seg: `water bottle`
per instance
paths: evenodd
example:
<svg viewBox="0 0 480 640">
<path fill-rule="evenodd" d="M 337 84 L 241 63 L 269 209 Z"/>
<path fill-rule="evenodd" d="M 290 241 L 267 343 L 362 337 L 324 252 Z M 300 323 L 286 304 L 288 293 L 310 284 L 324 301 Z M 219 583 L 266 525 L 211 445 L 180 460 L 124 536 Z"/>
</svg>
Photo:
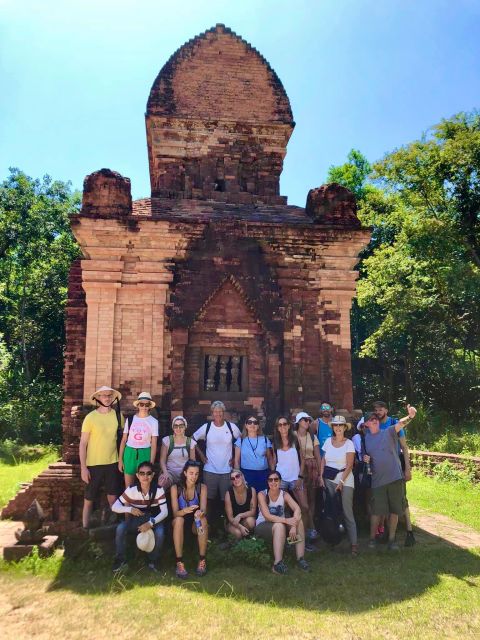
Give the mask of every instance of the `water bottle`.
<svg viewBox="0 0 480 640">
<path fill-rule="evenodd" d="M 204 533 L 204 528 L 203 530 L 202 524 L 200 519 L 195 519 L 195 525 L 197 529 L 197 533 L 201 535 L 202 534 Z"/>
<path fill-rule="evenodd" d="M 371 466 L 370 463 L 365 463 L 365 466 L 366 474 L 371 476 L 372 474 Z"/>
</svg>

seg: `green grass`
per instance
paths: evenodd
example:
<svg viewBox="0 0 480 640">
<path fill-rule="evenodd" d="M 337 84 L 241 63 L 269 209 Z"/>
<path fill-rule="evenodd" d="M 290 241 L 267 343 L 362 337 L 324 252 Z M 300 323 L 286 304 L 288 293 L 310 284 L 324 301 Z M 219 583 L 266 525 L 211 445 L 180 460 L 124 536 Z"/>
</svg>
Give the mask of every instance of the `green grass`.
<svg viewBox="0 0 480 640">
<path fill-rule="evenodd" d="M 46 453 L 42 450 L 39 455 L 34 461 L 22 462 L 16 462 L 9 457 L 5 459 L 0 458 L 0 509 L 4 507 L 11 498 L 17 493 L 20 483 L 30 481 L 37 475 L 47 468 L 48 464 L 58 460 L 59 455 L 57 450 L 50 448 Z"/>
<path fill-rule="evenodd" d="M 30 638 L 31 628 L 48 630 L 49 637 L 57 635 L 66 639 L 115 637 L 126 632 L 131 638 L 154 634 L 156 638 L 189 637 L 233 639 L 282 637 L 287 638 L 362 639 L 395 638 L 477 638 L 480 625 L 480 553 L 447 546 L 426 545 L 392 554 L 384 550 L 370 553 L 365 548 L 357 559 L 338 551 L 332 552 L 324 548 L 312 556 L 312 573 L 306 574 L 293 567 L 287 577 L 274 576 L 270 571 L 232 562 L 228 554 L 210 554 L 208 575 L 203 579 L 193 578 L 183 584 L 173 577 L 173 554 L 166 550 L 160 576 L 150 576 L 137 562 L 125 576 L 113 578 L 110 569 L 111 558 L 91 555 L 75 561 L 56 559 L 45 561 L 31 559 L 17 567 L 0 566 L 0 600 L 6 613 L 2 616 L 3 638 Z M 294 561 L 289 557 L 286 562 L 292 567 Z"/>
<path fill-rule="evenodd" d="M 475 485 L 464 482 L 449 482 L 436 479 L 414 471 L 413 480 L 407 484 L 408 498 L 411 503 L 427 510 L 448 516 L 473 528 L 480 532 L 480 484 Z"/>
</svg>

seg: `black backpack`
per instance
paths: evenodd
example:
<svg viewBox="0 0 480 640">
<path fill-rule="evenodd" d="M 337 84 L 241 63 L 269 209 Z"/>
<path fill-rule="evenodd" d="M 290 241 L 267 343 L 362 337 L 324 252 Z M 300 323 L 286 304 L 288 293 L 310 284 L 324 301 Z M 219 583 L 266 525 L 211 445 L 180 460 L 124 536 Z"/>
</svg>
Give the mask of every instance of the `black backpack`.
<svg viewBox="0 0 480 640">
<path fill-rule="evenodd" d="M 322 512 L 320 516 L 320 532 L 323 540 L 328 544 L 334 546 L 340 544 L 345 532 L 345 528 L 343 515 L 342 498 L 340 492 L 335 491 L 333 496 L 324 487 L 323 492 L 324 504 Z"/>
</svg>

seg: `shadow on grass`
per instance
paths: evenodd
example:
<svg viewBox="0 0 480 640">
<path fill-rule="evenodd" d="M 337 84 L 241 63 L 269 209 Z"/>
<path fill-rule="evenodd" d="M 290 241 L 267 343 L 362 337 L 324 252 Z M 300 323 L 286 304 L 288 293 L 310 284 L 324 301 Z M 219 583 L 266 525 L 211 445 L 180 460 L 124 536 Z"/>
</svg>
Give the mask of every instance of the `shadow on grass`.
<svg viewBox="0 0 480 640">
<path fill-rule="evenodd" d="M 305 573 L 296 567 L 294 555 L 287 553 L 286 562 L 290 568 L 289 574 L 283 577 L 272 574 L 269 569 L 247 566 L 232 560 L 228 551 L 222 552 L 215 546 L 208 550 L 208 575 L 200 579 L 195 576 L 195 556 L 185 555 L 185 561 L 191 577 L 183 582 L 175 578 L 173 552 L 169 546 L 164 549 L 159 574 L 151 575 L 139 558 L 135 558 L 128 572 L 116 578 L 111 575 L 111 557 L 85 557 L 75 560 L 64 560 L 50 587 L 51 591 L 68 590 L 76 593 L 93 595 L 117 593 L 154 585 L 180 587 L 196 593 L 204 593 L 220 597 L 234 597 L 236 601 L 310 610 L 355 613 L 373 609 L 419 596 L 439 583 L 442 576 L 449 575 L 476 589 L 478 585 L 471 579 L 480 574 L 480 553 L 463 549 L 437 540 L 425 532 L 421 532 L 423 543 L 411 548 L 403 548 L 398 552 L 390 552 L 382 546 L 376 551 L 368 551 L 364 540 L 360 546 L 360 556 L 352 559 L 346 549 L 331 551 L 320 544 L 319 551 L 307 555 L 311 565 L 311 573 Z"/>
</svg>

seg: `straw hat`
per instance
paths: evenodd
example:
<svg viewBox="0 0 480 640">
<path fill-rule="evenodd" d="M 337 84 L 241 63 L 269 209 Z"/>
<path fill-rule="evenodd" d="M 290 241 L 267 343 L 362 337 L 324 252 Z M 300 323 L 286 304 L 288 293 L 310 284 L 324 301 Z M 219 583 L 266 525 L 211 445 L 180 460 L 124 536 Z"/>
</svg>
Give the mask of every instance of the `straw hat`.
<svg viewBox="0 0 480 640">
<path fill-rule="evenodd" d="M 137 407 L 139 402 L 142 401 L 146 401 L 150 402 L 150 408 L 154 408 L 157 404 L 154 402 L 150 393 L 142 391 L 138 396 L 137 400 L 134 400 L 133 403 L 134 406 Z"/>
<path fill-rule="evenodd" d="M 153 529 L 150 529 L 139 533 L 136 538 L 136 543 L 138 548 L 142 551 L 148 553 L 152 552 L 155 546 L 155 538 L 154 534 Z"/>
<path fill-rule="evenodd" d="M 96 390 L 92 395 L 91 398 L 92 403 L 93 402 L 98 399 L 96 397 L 99 393 L 105 392 L 113 392 L 114 396 L 113 400 L 117 400 L 120 401 L 122 397 L 122 394 L 118 391 L 110 387 L 106 386 L 102 386 Z"/>
<path fill-rule="evenodd" d="M 342 425 L 346 427 L 346 428 L 350 428 L 351 425 L 347 422 L 345 417 L 342 415 L 337 415 L 331 420 L 330 425 Z"/>
</svg>

